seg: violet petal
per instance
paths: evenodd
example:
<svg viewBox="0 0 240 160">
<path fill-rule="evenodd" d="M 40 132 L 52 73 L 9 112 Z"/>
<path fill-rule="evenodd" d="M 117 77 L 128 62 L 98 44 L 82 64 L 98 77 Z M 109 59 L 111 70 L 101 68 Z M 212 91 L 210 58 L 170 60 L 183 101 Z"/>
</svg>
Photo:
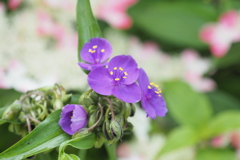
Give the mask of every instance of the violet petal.
<svg viewBox="0 0 240 160">
<path fill-rule="evenodd" d="M 139 74 L 139 69 L 137 68 L 138 66 L 136 62 L 131 56 L 127 55 L 118 55 L 120 56 L 116 56 L 111 59 L 108 66 L 108 70 L 109 72 L 114 71 L 115 66 L 117 69 L 121 68 L 123 69 L 122 72 L 126 72 L 127 74 L 123 84 L 131 84 L 135 82 L 138 78 Z"/>
<path fill-rule="evenodd" d="M 91 88 L 96 92 L 103 95 L 112 95 L 113 84 L 113 80 L 107 69 L 103 67 L 98 67 L 96 68 L 95 68 L 89 73 L 88 78 L 88 83 Z"/>
<path fill-rule="evenodd" d="M 140 101 L 141 97 L 141 94 L 139 86 L 135 83 L 128 85 L 120 85 L 114 86 L 113 90 L 112 91 L 113 95 L 118 98 L 125 102 L 130 103 L 135 103 L 139 101 Z"/>
</svg>

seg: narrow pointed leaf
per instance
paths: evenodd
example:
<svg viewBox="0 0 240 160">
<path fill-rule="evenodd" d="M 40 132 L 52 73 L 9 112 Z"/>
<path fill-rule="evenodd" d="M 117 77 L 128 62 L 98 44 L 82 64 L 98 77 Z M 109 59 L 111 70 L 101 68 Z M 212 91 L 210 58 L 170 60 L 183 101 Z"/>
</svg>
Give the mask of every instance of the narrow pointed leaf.
<svg viewBox="0 0 240 160">
<path fill-rule="evenodd" d="M 102 37 L 102 34 L 98 24 L 92 12 L 89 0 L 78 0 L 77 5 L 77 19 L 78 37 L 78 54 L 79 62 L 81 62 L 80 54 L 79 54 L 81 49 L 85 43 L 87 43 L 91 38 L 98 37 Z"/>
<path fill-rule="evenodd" d="M 64 132 L 62 130 L 58 124 L 59 119 L 61 110 L 58 110 L 49 115 L 48 118 L 38 125 L 32 132 L 15 144 L 0 154 L 0 160 L 19 160 L 39 153 L 42 152 L 49 150 L 58 146 L 63 142 L 70 139 L 70 136 L 68 135 Z"/>
</svg>

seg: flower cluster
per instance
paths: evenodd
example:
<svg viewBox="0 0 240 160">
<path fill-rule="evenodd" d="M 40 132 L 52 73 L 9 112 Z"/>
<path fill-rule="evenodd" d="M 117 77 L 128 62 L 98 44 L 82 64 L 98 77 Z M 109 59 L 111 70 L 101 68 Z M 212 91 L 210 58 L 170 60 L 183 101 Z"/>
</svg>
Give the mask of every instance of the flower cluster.
<svg viewBox="0 0 240 160">
<path fill-rule="evenodd" d="M 108 63 L 107 61 L 110 57 L 112 53 L 112 48 L 110 43 L 105 38 L 91 38 L 89 42 L 84 45 L 80 53 L 80 57 L 85 61 L 77 64 L 83 69 L 89 71 L 87 80 L 91 89 L 82 95 L 79 100 L 79 104 L 68 105 L 63 108 L 59 124 L 65 132 L 71 135 L 75 134 L 85 127 L 90 127 L 86 130 L 91 130 L 95 129 L 98 139 L 97 147 L 101 146 L 102 143 L 107 140 L 109 145 L 115 143 L 124 135 L 131 131 L 132 127 L 131 123 L 127 121 L 127 118 L 134 115 L 135 107 L 130 103 L 135 103 L 141 101 L 142 108 L 144 109 L 148 117 L 155 119 L 158 116 L 163 117 L 167 112 L 166 103 L 162 94 L 162 93 L 157 84 L 150 82 L 148 76 L 142 68 L 138 68 L 137 62 L 129 55 L 120 55 L 113 57 Z"/>
<path fill-rule="evenodd" d="M 213 55 L 217 57 L 221 57 L 225 55 L 228 51 L 231 45 L 231 43 L 240 41 L 240 14 L 236 11 L 232 10 L 225 13 L 219 18 L 219 22 L 215 24 L 209 24 L 203 27 L 200 33 L 200 37 L 202 40 L 210 45 L 210 49 Z"/>
</svg>

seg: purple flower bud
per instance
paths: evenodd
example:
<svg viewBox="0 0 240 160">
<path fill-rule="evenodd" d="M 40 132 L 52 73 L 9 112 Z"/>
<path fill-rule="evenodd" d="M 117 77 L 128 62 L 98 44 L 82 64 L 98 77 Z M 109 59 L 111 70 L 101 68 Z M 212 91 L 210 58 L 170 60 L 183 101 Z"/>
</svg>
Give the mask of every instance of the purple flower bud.
<svg viewBox="0 0 240 160">
<path fill-rule="evenodd" d="M 102 66 L 106 66 L 108 63 L 105 61 L 111 56 L 112 52 L 112 48 L 111 45 L 108 41 L 103 38 L 94 38 L 90 39 L 90 42 L 86 43 L 83 47 L 80 53 L 81 59 L 88 63 L 78 63 L 79 66 L 85 70 L 91 70 L 96 67 Z"/>
<path fill-rule="evenodd" d="M 157 117 L 155 116 L 159 116 L 164 117 L 168 110 L 166 107 L 166 103 L 163 97 L 162 92 L 155 83 L 150 83 L 150 82 L 144 70 L 143 69 L 139 69 L 139 75 L 138 82 L 142 93 L 141 104 L 142 104 L 142 108 L 146 111 L 147 115 L 148 116 L 154 119 Z"/>
<path fill-rule="evenodd" d="M 69 104 L 65 106 L 62 109 L 61 117 L 58 124 L 59 124 L 64 131 L 69 134 L 72 135 L 77 131 L 82 128 L 85 127 L 88 121 L 87 118 L 87 114 L 83 107 L 80 105 L 73 104 Z"/>
<path fill-rule="evenodd" d="M 129 103 L 133 103 L 138 102 L 141 98 L 141 92 L 139 86 L 135 83 L 138 78 L 139 74 L 139 71 L 138 66 L 134 59 L 130 56 L 122 55 L 118 56 L 116 56 L 111 59 L 109 63 L 108 68 L 100 67 L 95 68 L 89 73 L 88 78 L 88 82 L 91 88 L 96 92 L 103 95 L 113 95 L 121 100 Z"/>
</svg>

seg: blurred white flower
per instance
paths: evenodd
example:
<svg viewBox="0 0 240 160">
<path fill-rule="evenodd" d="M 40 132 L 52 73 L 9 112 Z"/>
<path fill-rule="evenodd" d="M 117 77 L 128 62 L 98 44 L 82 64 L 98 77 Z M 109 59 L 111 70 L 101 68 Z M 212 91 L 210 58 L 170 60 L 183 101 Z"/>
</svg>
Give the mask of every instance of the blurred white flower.
<svg viewBox="0 0 240 160">
<path fill-rule="evenodd" d="M 159 83 L 160 82 L 169 81 L 177 79 L 183 80 L 189 84 L 194 89 L 201 92 L 205 92 L 213 90 L 215 88 L 215 84 L 213 80 L 209 78 L 205 78 L 204 74 L 208 72 L 211 66 L 211 61 L 206 58 L 201 58 L 197 52 L 191 49 L 187 49 L 181 52 L 179 56 L 175 55 L 171 56 L 165 53 L 159 49 L 157 44 L 153 42 L 147 42 L 141 43 L 137 37 L 129 37 L 118 31 L 111 29 L 107 29 L 105 32 L 106 38 L 110 41 L 113 46 L 115 55 L 123 54 L 127 54 L 132 55 L 137 62 L 139 66 L 143 68 L 147 72 L 149 77 L 151 81 Z"/>
</svg>

